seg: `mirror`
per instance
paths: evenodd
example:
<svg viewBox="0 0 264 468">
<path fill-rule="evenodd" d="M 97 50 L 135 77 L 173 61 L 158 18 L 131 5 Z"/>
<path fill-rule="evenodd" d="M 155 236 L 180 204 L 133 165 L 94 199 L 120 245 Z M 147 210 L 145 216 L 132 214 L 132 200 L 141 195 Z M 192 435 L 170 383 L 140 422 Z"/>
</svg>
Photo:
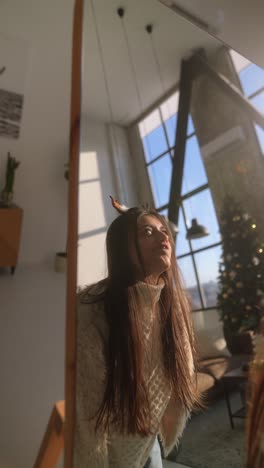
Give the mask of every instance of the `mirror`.
<svg viewBox="0 0 264 468">
<path fill-rule="evenodd" d="M 227 406 L 230 402 L 232 412 L 238 409 L 244 396 L 245 375 L 237 375 L 248 358 L 244 344 L 236 355 L 230 356 L 227 346 L 227 320 L 237 320 L 236 315 L 219 320 L 218 301 L 226 308 L 223 298 L 227 289 L 235 302 L 240 294 L 245 303 L 241 308 L 250 307 L 250 298 L 242 297 L 245 292 L 238 280 L 243 258 L 230 259 L 233 255 L 238 257 L 239 239 L 227 257 L 232 264 L 232 268 L 225 267 L 225 275 L 231 274 L 229 283 L 218 279 L 220 264 L 222 271 L 227 260 L 221 251 L 232 235 L 239 237 L 240 215 L 244 220 L 245 238 L 257 226 L 259 240 L 258 253 L 251 251 L 252 262 L 261 263 L 262 242 L 264 231 L 262 203 L 264 133 L 262 116 L 254 112 L 254 107 L 261 114 L 263 110 L 263 95 L 264 73 L 261 68 L 227 47 L 221 42 L 157 2 L 124 2 L 124 12 L 116 2 L 99 2 L 85 1 L 83 31 L 83 80 L 79 190 L 78 286 L 82 287 L 107 277 L 105 242 L 107 228 L 116 215 L 110 204 L 109 194 L 130 207 L 146 202 L 171 219 L 171 188 L 174 152 L 179 158 L 182 154 L 181 131 L 176 130 L 177 119 L 188 111 L 187 137 L 182 168 L 179 163 L 174 181 L 176 188 L 175 205 L 180 202 L 175 217 L 179 230 L 176 240 L 176 256 L 192 301 L 193 310 L 192 315 L 201 367 L 198 377 L 198 383 L 208 397 L 208 409 L 193 416 L 188 424 L 181 441 L 180 449 L 173 448 L 164 465 L 202 467 L 208 468 L 230 464 L 241 468 L 245 463 L 244 434 L 245 420 L 229 417 Z M 224 228 L 228 214 L 222 212 L 226 195 L 239 204 L 233 214 L 234 224 Z M 209 233 L 205 237 L 186 239 L 193 219 Z M 243 324 L 233 325 L 233 332 L 249 327 L 249 314 L 244 313 Z M 191 97 L 188 96 L 187 79 L 192 81 Z M 190 68 L 184 73 L 182 59 Z M 180 83 L 181 71 L 186 82 Z M 226 395 L 221 385 L 225 383 Z M 222 330 L 225 322 L 225 337 Z M 214 383 L 223 376 L 223 381 Z"/>
</svg>

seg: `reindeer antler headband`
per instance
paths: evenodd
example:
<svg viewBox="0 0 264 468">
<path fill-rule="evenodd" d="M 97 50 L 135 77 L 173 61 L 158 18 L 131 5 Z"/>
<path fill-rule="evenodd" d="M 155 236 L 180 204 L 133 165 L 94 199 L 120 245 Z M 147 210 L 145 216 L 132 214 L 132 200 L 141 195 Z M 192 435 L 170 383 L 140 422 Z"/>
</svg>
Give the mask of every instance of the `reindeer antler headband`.
<svg viewBox="0 0 264 468">
<path fill-rule="evenodd" d="M 116 201 L 118 200 L 114 199 L 110 194 L 111 201 L 114 208 L 121 214 L 123 214 L 129 210 L 129 208 L 125 205 L 121 205 Z"/>
</svg>

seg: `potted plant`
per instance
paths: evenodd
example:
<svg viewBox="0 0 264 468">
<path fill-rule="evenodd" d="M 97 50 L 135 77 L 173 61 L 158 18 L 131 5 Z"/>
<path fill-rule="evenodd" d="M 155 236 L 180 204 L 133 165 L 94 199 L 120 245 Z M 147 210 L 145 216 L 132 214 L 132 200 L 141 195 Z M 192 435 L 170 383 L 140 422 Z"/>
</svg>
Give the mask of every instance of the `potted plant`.
<svg viewBox="0 0 264 468">
<path fill-rule="evenodd" d="M 14 191 L 13 191 L 15 176 L 15 172 L 18 167 L 20 164 L 19 160 L 18 162 L 8 151 L 7 158 L 6 170 L 5 179 L 5 185 L 3 190 L 1 196 L 2 203 L 6 206 L 12 205 L 11 204 L 13 200 Z"/>
<path fill-rule="evenodd" d="M 67 268 L 67 242 L 66 244 L 66 250 L 64 251 L 57 252 L 55 256 L 55 271 L 58 272 L 65 272 Z M 64 176 L 65 180 L 69 181 L 69 163 L 65 163 L 64 166 Z"/>
</svg>

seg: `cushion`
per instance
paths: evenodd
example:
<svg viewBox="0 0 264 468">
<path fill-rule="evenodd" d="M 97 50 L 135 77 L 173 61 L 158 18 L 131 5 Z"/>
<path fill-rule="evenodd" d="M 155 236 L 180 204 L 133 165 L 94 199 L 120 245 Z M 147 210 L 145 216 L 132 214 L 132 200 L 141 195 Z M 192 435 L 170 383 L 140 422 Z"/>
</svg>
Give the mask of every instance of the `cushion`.
<svg viewBox="0 0 264 468">
<path fill-rule="evenodd" d="M 208 373 L 214 377 L 217 380 L 221 379 L 221 378 L 229 369 L 229 358 L 222 356 L 218 357 L 205 359 L 199 362 L 200 371 Z"/>
<path fill-rule="evenodd" d="M 200 392 L 204 393 L 214 386 L 215 382 L 215 379 L 210 375 L 206 373 L 199 371 L 197 374 L 197 384 Z"/>
<path fill-rule="evenodd" d="M 250 360 L 250 356 L 246 354 L 247 355 L 238 355 L 232 356 L 228 358 L 226 357 L 219 357 L 204 359 L 199 362 L 199 371 L 201 372 L 208 373 L 213 376 L 216 380 L 220 380 L 224 374 L 232 370 L 239 368 Z"/>
<path fill-rule="evenodd" d="M 192 313 L 193 319 L 194 333 L 195 335 L 198 354 L 199 359 L 210 358 L 221 356 L 230 357 L 231 355 L 227 348 L 226 342 L 223 334 L 222 325 L 219 319 L 218 312 L 214 309 L 204 311 L 196 312 Z"/>
</svg>

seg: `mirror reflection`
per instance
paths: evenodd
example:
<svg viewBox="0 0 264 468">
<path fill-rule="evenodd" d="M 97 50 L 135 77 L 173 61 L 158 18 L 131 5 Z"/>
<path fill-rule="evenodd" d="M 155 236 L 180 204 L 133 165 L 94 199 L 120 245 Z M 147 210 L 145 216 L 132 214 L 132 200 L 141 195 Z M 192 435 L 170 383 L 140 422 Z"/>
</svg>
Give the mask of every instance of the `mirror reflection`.
<svg viewBox="0 0 264 468">
<path fill-rule="evenodd" d="M 77 370 L 75 466 L 106 466 L 169 467 L 220 468 L 226 463 L 238 468 L 246 464 L 245 433 L 245 403 L 248 380 L 248 364 L 254 355 L 252 340 L 259 331 L 264 310 L 263 241 L 264 229 L 262 204 L 264 134 L 262 118 L 264 70 L 156 2 L 125 2 L 121 9 L 118 2 L 86 1 L 84 14 L 83 61 L 82 134 L 80 158 L 79 201 L 78 287 L 83 290 L 79 297 L 77 340 Z M 188 315 L 197 351 L 197 367 L 193 370 L 194 349 Z M 126 207 L 112 206 L 109 194 Z M 193 386 L 192 375 L 197 376 L 197 387 Z M 199 408 L 199 392 L 203 394 L 203 402 Z"/>
<path fill-rule="evenodd" d="M 243 410 L 247 380 L 246 367 L 252 356 L 252 335 L 258 331 L 263 310 L 263 219 L 262 200 L 264 131 L 249 111 L 248 102 L 262 114 L 264 74 L 261 68 L 160 5 L 150 2 L 140 7 L 128 1 L 122 12 L 116 2 L 86 2 L 84 20 L 84 53 L 82 138 L 80 160 L 78 286 L 82 287 L 108 277 L 105 243 L 107 229 L 116 215 L 109 201 L 109 194 L 128 207 L 148 204 L 177 225 L 175 254 L 191 304 L 191 314 L 199 360 L 198 389 L 205 394 L 206 410 L 193 412 L 178 446 L 176 437 L 168 452 L 159 438 L 164 465 L 203 467 L 222 466 L 226 462 L 238 467 L 245 465 L 245 423 Z M 121 440 L 126 451 L 125 438 L 117 439 L 114 428 L 108 435 L 109 453 L 104 457 L 116 457 L 116 466 L 126 466 L 118 447 Z M 139 467 L 151 462 L 134 448 L 134 464 Z M 85 378 L 82 382 L 92 400 L 93 383 Z M 109 334 L 122 333 L 121 322 L 116 321 Z M 235 100 L 231 82 L 245 99 Z M 81 417 L 79 403 L 80 395 L 77 388 L 77 420 Z M 186 140 L 183 144 L 179 129 L 183 131 L 185 123 Z M 187 80 L 191 80 L 191 96 L 188 96 Z M 84 289 L 85 302 L 90 302 L 88 290 Z M 123 265 L 120 242 L 120 272 Z M 86 342 L 80 331 L 79 343 Z M 108 351 L 108 341 L 102 341 Z"/>
</svg>

